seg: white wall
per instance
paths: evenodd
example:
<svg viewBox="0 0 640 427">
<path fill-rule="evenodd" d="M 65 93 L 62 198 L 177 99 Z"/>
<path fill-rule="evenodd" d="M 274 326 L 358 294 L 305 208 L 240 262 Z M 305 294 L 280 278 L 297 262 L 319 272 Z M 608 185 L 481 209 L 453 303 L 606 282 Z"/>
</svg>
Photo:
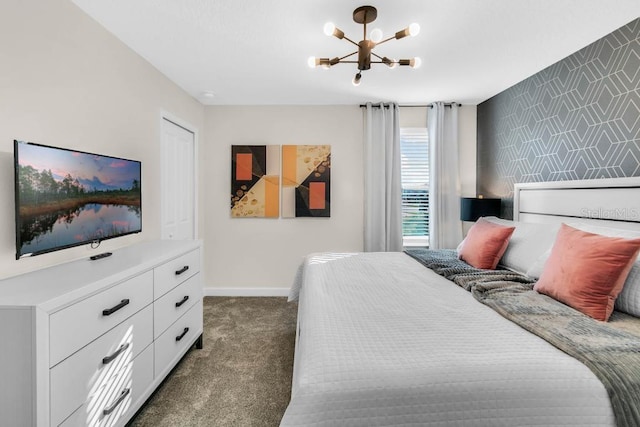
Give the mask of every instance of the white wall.
<svg viewBox="0 0 640 427">
<path fill-rule="evenodd" d="M 88 247 L 75 248 L 15 261 L 13 166 L 13 139 L 18 139 L 109 155 L 141 160 L 143 169 L 143 233 L 103 242 L 100 251 L 116 248 L 145 239 L 160 238 L 159 211 L 160 207 L 159 182 L 160 113 L 164 110 L 202 129 L 204 107 L 192 98 L 67 0 L 3 0 L 0 4 L 0 154 L 0 277 L 6 277 L 50 265 L 90 255 Z"/>
<path fill-rule="evenodd" d="M 476 197 L 476 163 L 477 143 L 477 106 L 473 105 L 464 105 L 459 108 L 459 165 L 461 192 L 461 197 Z"/>
<path fill-rule="evenodd" d="M 477 106 L 463 105 L 459 110 L 459 166 L 461 193 L 461 197 L 476 197 L 476 176 L 477 162 L 476 158 L 477 148 Z M 472 222 L 462 222 L 463 233 L 464 237 L 473 224 Z"/>
<path fill-rule="evenodd" d="M 401 128 L 409 128 L 413 127 L 420 128 L 425 128 L 427 125 L 427 119 L 428 111 L 429 107 L 424 106 L 418 107 L 415 106 L 411 107 L 406 106 L 404 107 L 399 107 L 399 123 Z"/>
<path fill-rule="evenodd" d="M 322 251 L 361 251 L 363 247 L 363 125 L 361 109 L 357 106 L 265 106 L 243 107 L 228 106 L 224 107 L 207 107 L 205 115 L 205 141 L 200 150 L 203 162 L 203 196 L 205 232 L 205 278 L 210 294 L 228 293 L 230 288 L 254 288 L 251 293 L 269 292 L 267 288 L 288 289 L 293 280 L 296 269 L 305 254 Z M 328 144 L 332 145 L 331 192 L 331 218 L 281 218 L 277 219 L 231 218 L 229 205 L 231 145 L 300 144 Z"/>
<path fill-rule="evenodd" d="M 323 251 L 361 251 L 363 247 L 363 152 L 363 116 L 358 106 L 259 106 L 249 107 L 222 106 L 205 108 L 205 140 L 201 146 L 204 217 L 201 222 L 205 225 L 205 280 L 208 294 L 241 294 L 254 295 L 280 293 L 291 285 L 296 269 L 305 254 Z M 236 144 L 332 144 L 332 158 L 331 219 L 304 218 L 292 219 L 231 219 L 229 210 L 230 174 L 230 146 Z M 461 183 L 462 195 L 475 196 L 476 124 L 476 106 L 462 106 L 459 116 Z M 403 127 L 426 126 L 426 108 L 401 108 L 400 118 Z"/>
</svg>

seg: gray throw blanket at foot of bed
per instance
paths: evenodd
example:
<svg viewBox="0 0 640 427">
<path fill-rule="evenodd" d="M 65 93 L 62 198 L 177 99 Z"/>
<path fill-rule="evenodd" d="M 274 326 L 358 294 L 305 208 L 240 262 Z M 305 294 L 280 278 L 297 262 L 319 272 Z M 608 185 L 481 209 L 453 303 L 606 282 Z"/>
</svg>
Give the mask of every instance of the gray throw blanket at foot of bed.
<svg viewBox="0 0 640 427">
<path fill-rule="evenodd" d="M 533 290 L 533 279 L 507 270 L 485 270 L 475 269 L 457 258 L 455 250 L 424 250 L 416 249 L 405 252 L 424 265 L 469 291 L 479 301 L 493 309 L 503 316 L 545 340 L 589 367 L 607 389 L 618 426 L 640 427 L 640 319 L 615 311 L 609 322 L 597 321 L 553 299 Z"/>
</svg>

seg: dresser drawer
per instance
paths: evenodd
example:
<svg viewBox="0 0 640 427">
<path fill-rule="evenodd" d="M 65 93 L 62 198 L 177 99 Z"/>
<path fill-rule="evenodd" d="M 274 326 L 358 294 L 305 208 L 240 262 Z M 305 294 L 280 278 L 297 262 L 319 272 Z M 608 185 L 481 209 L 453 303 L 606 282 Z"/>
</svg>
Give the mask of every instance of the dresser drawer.
<svg viewBox="0 0 640 427">
<path fill-rule="evenodd" d="M 186 350 L 202 332 L 203 318 L 203 310 L 202 301 L 201 299 L 174 323 L 159 337 L 154 341 L 155 351 L 155 377 L 165 374 L 168 366 L 173 364 L 180 357 L 184 354 Z"/>
<path fill-rule="evenodd" d="M 77 303 L 56 312 L 50 316 L 50 367 L 55 365 L 76 351 L 117 325 L 149 304 L 153 301 L 153 273 L 148 271 Z"/>
<path fill-rule="evenodd" d="M 198 273 L 187 280 L 170 291 L 158 300 L 154 301 L 154 339 L 159 336 L 172 324 L 202 298 L 203 292 L 200 277 L 202 276 Z"/>
<path fill-rule="evenodd" d="M 149 345 L 135 359 L 124 366 L 120 373 L 109 378 L 101 387 L 97 388 L 87 401 L 62 423 L 61 427 L 78 427 L 82 426 L 101 427 L 122 426 L 128 418 L 133 415 L 129 409 L 139 401 L 153 381 L 153 345 Z M 109 415 L 105 414 L 105 410 L 110 411 Z"/>
<path fill-rule="evenodd" d="M 187 279 L 191 277 L 200 271 L 200 254 L 199 250 L 194 250 L 173 260 L 167 262 L 163 265 L 154 269 L 154 296 L 157 299 Z"/>
<path fill-rule="evenodd" d="M 57 425 L 67 417 L 77 408 L 90 400 L 92 395 L 115 375 L 127 366 L 153 341 L 153 306 L 148 306 L 85 347 L 78 351 L 50 370 L 50 383 L 51 421 L 52 425 Z"/>
</svg>

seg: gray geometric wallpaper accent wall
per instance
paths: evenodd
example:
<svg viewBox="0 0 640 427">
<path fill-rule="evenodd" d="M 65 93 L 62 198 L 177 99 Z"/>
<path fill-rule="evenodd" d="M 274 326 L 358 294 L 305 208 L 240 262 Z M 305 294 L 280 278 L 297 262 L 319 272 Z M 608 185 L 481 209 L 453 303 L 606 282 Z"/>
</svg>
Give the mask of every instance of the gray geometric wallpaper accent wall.
<svg viewBox="0 0 640 427">
<path fill-rule="evenodd" d="M 480 104 L 478 108 L 478 161 L 477 184 L 478 194 L 503 197 L 503 217 L 512 218 L 513 183 L 640 176 L 640 18 Z"/>
</svg>

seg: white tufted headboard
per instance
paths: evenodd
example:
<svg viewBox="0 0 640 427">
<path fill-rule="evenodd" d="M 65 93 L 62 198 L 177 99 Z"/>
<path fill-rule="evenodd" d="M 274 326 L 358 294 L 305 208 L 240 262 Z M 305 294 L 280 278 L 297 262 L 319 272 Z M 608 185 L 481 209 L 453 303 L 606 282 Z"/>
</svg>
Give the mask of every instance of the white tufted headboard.
<svg viewBox="0 0 640 427">
<path fill-rule="evenodd" d="M 557 222 L 588 222 L 609 227 L 636 230 L 640 231 L 640 176 L 629 178 L 620 178 L 529 183 L 520 183 L 514 185 L 514 220 L 519 221 L 544 223 Z"/>
</svg>

